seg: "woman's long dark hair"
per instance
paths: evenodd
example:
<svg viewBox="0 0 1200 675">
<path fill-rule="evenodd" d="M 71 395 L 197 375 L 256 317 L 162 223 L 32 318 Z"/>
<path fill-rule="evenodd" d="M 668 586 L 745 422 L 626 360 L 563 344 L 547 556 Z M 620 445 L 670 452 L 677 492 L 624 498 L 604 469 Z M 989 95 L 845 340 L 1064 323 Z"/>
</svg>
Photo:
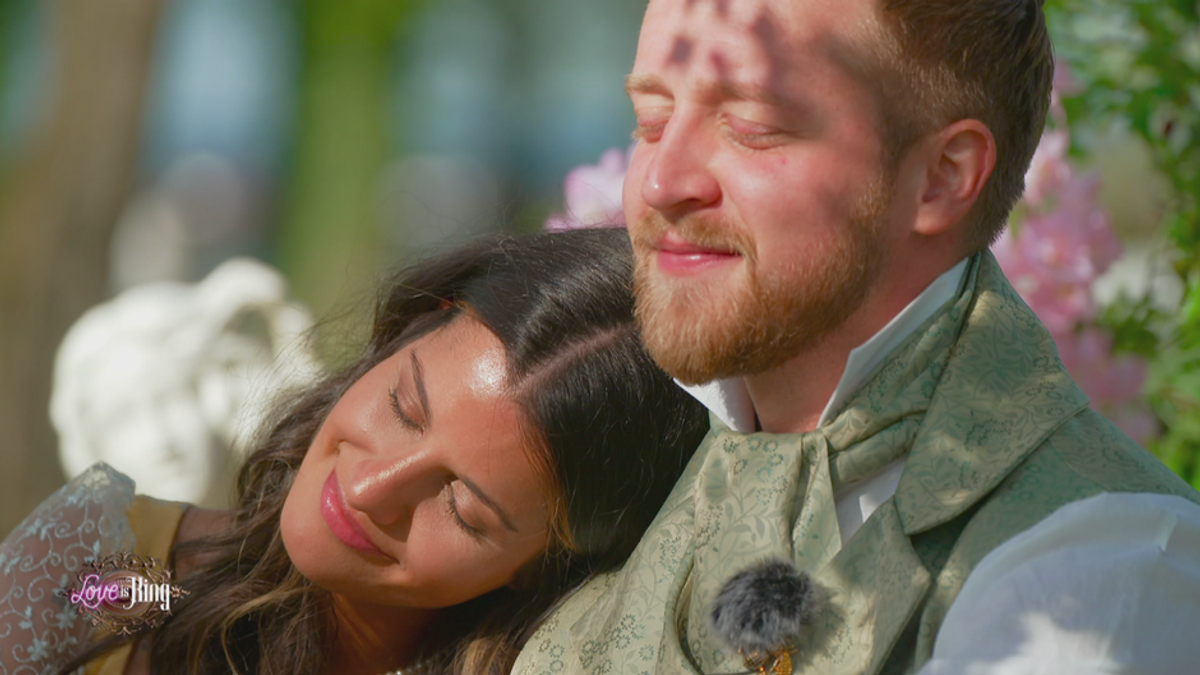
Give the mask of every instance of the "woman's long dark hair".
<svg viewBox="0 0 1200 675">
<path fill-rule="evenodd" d="M 582 230 L 562 233 L 498 238 L 463 247 L 393 277 L 377 303 L 371 336 L 359 360 L 310 388 L 282 410 L 240 472 L 232 527 L 225 533 L 179 547 L 178 553 L 202 553 L 209 562 L 181 583 L 191 592 L 153 637 L 150 660 L 155 673 L 320 673 L 333 636 L 331 596 L 302 577 L 290 562 L 279 533 L 280 512 L 299 465 L 327 413 L 352 382 L 407 343 L 440 328 L 465 311 L 488 327 L 507 349 L 510 385 L 525 414 L 525 432 L 557 490 L 550 549 L 519 575 L 519 582 L 446 612 L 439 638 L 456 646 L 445 665 L 452 673 L 508 673 L 517 652 L 559 597 L 594 574 L 618 567 L 631 553 L 708 428 L 706 411 L 660 370 L 643 349 L 633 318 L 631 253 L 625 232 L 617 230 Z"/>
</svg>

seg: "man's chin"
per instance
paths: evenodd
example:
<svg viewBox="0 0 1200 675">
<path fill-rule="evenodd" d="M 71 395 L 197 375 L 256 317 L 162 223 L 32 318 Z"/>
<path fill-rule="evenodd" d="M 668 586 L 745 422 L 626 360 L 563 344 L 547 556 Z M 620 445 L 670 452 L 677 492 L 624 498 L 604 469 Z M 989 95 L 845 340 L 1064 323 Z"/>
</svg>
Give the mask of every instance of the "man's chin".
<svg viewBox="0 0 1200 675">
<path fill-rule="evenodd" d="M 641 277 L 638 284 L 636 313 L 643 340 L 649 353 L 666 372 L 684 384 L 699 384 L 739 374 L 736 354 L 743 342 L 744 319 L 737 310 L 743 306 L 745 299 L 737 297 L 734 286 L 717 284 L 710 286 L 703 282 L 670 280 L 658 284 L 656 279 Z"/>
<path fill-rule="evenodd" d="M 668 339 L 667 340 L 647 341 L 647 350 L 663 370 L 676 380 L 685 385 L 701 385 L 717 380 L 751 374 L 743 369 L 736 359 L 730 358 L 731 354 L 719 344 L 700 344 Z"/>
</svg>

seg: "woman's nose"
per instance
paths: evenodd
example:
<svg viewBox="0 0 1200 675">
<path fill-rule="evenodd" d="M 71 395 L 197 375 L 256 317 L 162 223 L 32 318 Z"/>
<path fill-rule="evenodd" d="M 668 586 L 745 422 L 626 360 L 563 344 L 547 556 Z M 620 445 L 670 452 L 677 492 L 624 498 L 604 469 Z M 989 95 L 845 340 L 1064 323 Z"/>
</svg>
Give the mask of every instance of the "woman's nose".
<svg viewBox="0 0 1200 675">
<path fill-rule="evenodd" d="M 441 487 L 440 475 L 436 470 L 436 465 L 429 451 L 418 451 L 401 455 L 362 458 L 348 468 L 343 485 L 348 506 L 367 515 L 370 519 L 381 526 L 394 526 L 406 522 L 419 502 L 437 494 Z"/>
</svg>

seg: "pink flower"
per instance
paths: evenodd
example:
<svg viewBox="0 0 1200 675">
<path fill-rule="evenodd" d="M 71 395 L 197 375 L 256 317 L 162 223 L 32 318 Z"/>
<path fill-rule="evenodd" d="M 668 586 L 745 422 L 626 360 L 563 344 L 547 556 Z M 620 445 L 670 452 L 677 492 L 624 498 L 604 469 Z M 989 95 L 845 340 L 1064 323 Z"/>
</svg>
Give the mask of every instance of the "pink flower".
<svg viewBox="0 0 1200 675">
<path fill-rule="evenodd" d="M 1060 96 L 1077 94 L 1081 87 L 1064 63 L 1056 68 L 1051 114 L 1058 127 L 1045 131 L 1025 177 L 1026 189 L 1023 199 L 1028 211 L 1018 230 L 1006 230 L 991 249 L 1015 288 L 1054 336 L 1063 364 L 1091 400 L 1090 404 L 1140 444 L 1160 432 L 1158 420 L 1140 399 L 1146 375 L 1145 361 L 1137 356 L 1113 354 L 1111 336 L 1093 323 L 1096 313 L 1091 285 L 1122 253 L 1122 246 L 1097 198 L 1100 184 L 1096 175 L 1076 175 L 1067 157 L 1070 140 Z"/>
<path fill-rule="evenodd" d="M 603 153 L 598 164 L 579 166 L 568 173 L 564 181 L 565 213 L 553 213 L 545 224 L 545 230 L 551 231 L 600 226 L 623 227 L 625 223 L 622 206 L 622 194 L 624 179 L 633 150 L 631 146 L 626 152 L 616 147 Z"/>
<path fill-rule="evenodd" d="M 1070 179 L 1059 189 L 1053 210 L 1031 215 L 1021 227 L 1022 242 L 1028 247 L 1024 252 L 1032 256 L 1041 266 L 1062 276 L 1063 280 L 1089 285 L 1122 255 L 1122 245 L 1112 228 L 1107 214 L 1097 200 L 1100 185 L 1098 176 L 1089 175 Z"/>
<path fill-rule="evenodd" d="M 1058 334 L 1070 331 L 1078 324 L 1095 318 L 1095 309 L 1091 289 L 1092 283 L 1122 254 L 1122 246 L 1112 229 L 1107 214 L 1096 200 L 1099 184 L 1095 176 L 1071 177 L 1055 191 L 1052 210 L 1032 213 L 1022 224 L 1018 233 L 1004 232 L 992 249 L 1006 274 L 1021 295 L 1052 333 Z"/>
<path fill-rule="evenodd" d="M 1014 287 L 1038 317 L 1054 335 L 1069 332 L 1080 322 L 1090 320 L 1095 312 L 1090 286 L 1063 280 L 1059 275 L 1041 265 L 1029 255 L 1021 252 L 1022 246 L 1015 242 L 1007 230 L 993 248 L 993 252 Z M 1033 238 L 1022 231 L 1022 240 Z"/>
<path fill-rule="evenodd" d="M 1071 177 L 1071 169 L 1065 157 L 1070 145 L 1069 133 L 1064 130 L 1048 130 L 1044 134 L 1037 148 L 1025 177 L 1025 192 L 1022 199 L 1034 206 L 1040 206 L 1048 195 L 1055 193 L 1063 187 Z"/>
</svg>

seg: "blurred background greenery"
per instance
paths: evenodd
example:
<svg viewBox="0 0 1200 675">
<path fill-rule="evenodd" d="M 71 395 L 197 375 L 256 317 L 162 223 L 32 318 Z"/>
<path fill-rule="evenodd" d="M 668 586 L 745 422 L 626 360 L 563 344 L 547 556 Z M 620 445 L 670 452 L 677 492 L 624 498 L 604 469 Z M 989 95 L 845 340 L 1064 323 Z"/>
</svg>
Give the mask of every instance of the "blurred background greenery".
<svg viewBox="0 0 1200 675">
<path fill-rule="evenodd" d="M 570 168 L 628 142 L 633 119 L 621 84 L 634 56 L 642 0 L 438 0 L 53 0 L 0 0 L 0 426 L 7 434 L 0 451 L 0 532 L 6 532 L 63 481 L 46 412 L 53 351 L 69 325 L 88 307 L 140 282 L 164 279 L 197 280 L 231 255 L 254 255 L 284 270 L 297 297 L 319 317 L 366 299 L 376 277 L 399 262 L 437 246 L 490 231 L 535 229 L 561 201 L 561 179 Z M 323 334 L 344 337 L 349 325 L 332 319 Z"/>
<path fill-rule="evenodd" d="M 1114 336 L 1114 352 L 1145 358 L 1149 372 L 1141 396 L 1152 410 L 1162 430 L 1146 445 L 1174 470 L 1200 490 L 1200 3 L 1195 0 L 1046 0 L 1046 13 L 1059 60 L 1069 64 L 1076 79 L 1074 90 L 1063 102 L 1072 131 L 1072 153 L 1080 163 L 1098 168 L 1104 187 L 1101 197 L 1126 245 L 1126 259 L 1141 259 L 1143 263 L 1116 270 L 1118 282 L 1096 290 L 1104 310 L 1099 320 Z"/>
<path fill-rule="evenodd" d="M 0 533 L 6 532 L 62 481 L 46 411 L 53 351 L 67 328 L 85 309 L 132 285 L 153 280 L 198 280 L 229 256 L 252 255 L 283 269 L 297 298 L 321 317 L 365 297 L 375 278 L 404 259 L 483 232 L 538 230 L 548 213 L 561 206 L 561 180 L 569 169 L 627 143 L 633 120 L 621 82 L 632 61 L 644 0 L 61 0 L 0 0 L 0 425 L 7 437 L 0 449 Z M 1155 354 L 1171 349 L 1171 365 L 1157 370 L 1147 394 L 1167 428 L 1198 426 L 1200 358 L 1184 337 L 1200 325 L 1197 207 L 1199 33 L 1195 3 L 1050 0 L 1046 5 L 1060 53 L 1075 66 L 1086 89 L 1068 102 L 1078 159 L 1104 175 L 1103 199 L 1129 248 L 1155 257 L 1170 246 L 1182 290 L 1163 308 L 1114 292 L 1106 318 L 1118 331 L 1118 348 Z M 1165 445 L 1177 471 L 1198 478 L 1196 430 Z M 332 320 L 325 334 L 346 336 L 352 324 Z"/>
</svg>

